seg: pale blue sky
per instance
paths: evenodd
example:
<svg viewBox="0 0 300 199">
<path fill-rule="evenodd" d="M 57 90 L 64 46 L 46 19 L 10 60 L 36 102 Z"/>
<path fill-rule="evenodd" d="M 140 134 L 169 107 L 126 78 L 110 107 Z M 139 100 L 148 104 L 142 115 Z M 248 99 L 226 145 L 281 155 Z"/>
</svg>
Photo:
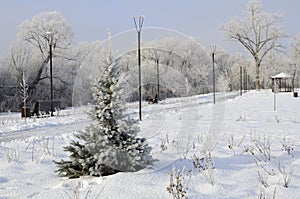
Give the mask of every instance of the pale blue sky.
<svg viewBox="0 0 300 199">
<path fill-rule="evenodd" d="M 33 16 L 45 11 L 58 11 L 65 17 L 72 27 L 75 38 L 75 42 L 86 41 L 104 40 L 107 36 L 107 30 L 109 29 L 112 35 L 134 28 L 132 17 L 143 14 L 145 16 L 144 27 L 159 27 L 173 29 L 182 33 L 196 37 L 204 46 L 211 44 L 216 44 L 231 52 L 235 51 L 237 44 L 230 42 L 225 42 L 222 32 L 219 31 L 220 26 L 227 22 L 235 16 L 243 16 L 248 0 L 186 0 L 188 1 L 167 0 L 94 0 L 0 0 L 1 5 L 0 10 L 0 26 L 1 30 L 0 43 L 0 57 L 8 50 L 11 43 L 16 37 L 18 27 L 24 20 L 33 18 Z M 285 20 L 283 23 L 285 30 L 290 34 L 295 34 L 300 33 L 300 0 L 261 0 L 265 11 L 282 13 Z"/>
</svg>

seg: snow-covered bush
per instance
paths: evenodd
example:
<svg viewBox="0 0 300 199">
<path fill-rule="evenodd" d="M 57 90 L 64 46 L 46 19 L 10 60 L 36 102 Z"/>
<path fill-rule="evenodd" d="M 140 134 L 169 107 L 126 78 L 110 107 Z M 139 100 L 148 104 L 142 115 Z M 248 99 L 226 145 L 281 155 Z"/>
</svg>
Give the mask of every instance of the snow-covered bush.
<svg viewBox="0 0 300 199">
<path fill-rule="evenodd" d="M 281 141 L 282 147 L 282 151 L 286 151 L 288 154 L 289 155 L 293 156 L 292 152 L 294 149 L 294 148 L 290 142 L 285 138 L 284 137 Z"/>
<path fill-rule="evenodd" d="M 253 155 L 254 159 L 258 161 L 260 161 L 267 162 L 271 160 L 271 143 L 272 143 L 269 137 L 264 136 L 256 139 L 252 139 L 253 145 L 251 145 L 245 146 L 245 152 L 247 152 Z"/>
<path fill-rule="evenodd" d="M 268 173 L 264 172 L 264 169 L 262 172 L 258 170 L 258 178 L 261 183 L 264 187 L 269 187 L 268 179 L 269 175 Z"/>
<path fill-rule="evenodd" d="M 194 145 L 193 141 L 193 137 L 190 135 L 186 136 L 181 136 L 177 138 L 178 139 L 174 141 L 174 145 L 175 149 L 178 154 L 180 160 L 186 159 L 187 156 L 189 152 L 193 147 Z"/>
<path fill-rule="evenodd" d="M 292 179 L 293 173 L 293 167 L 290 163 L 288 167 L 284 165 L 283 165 L 279 162 L 277 166 L 279 171 L 282 175 L 283 179 L 283 186 L 286 188 L 288 188 L 290 185 Z"/>
<path fill-rule="evenodd" d="M 79 140 L 73 140 L 69 146 L 65 147 L 65 151 L 71 152 L 70 160 L 62 160 L 56 163 L 58 167 L 57 173 L 72 178 L 87 175 L 99 176 L 110 175 L 119 172 L 138 171 L 153 163 L 153 159 L 150 153 L 151 149 L 148 145 L 145 138 L 136 138 L 139 129 L 136 124 L 136 120 L 132 119 L 125 115 L 125 111 L 124 102 L 121 96 L 123 91 L 122 84 L 118 69 L 115 65 L 110 56 L 105 62 L 106 67 L 101 77 L 94 82 L 92 87 L 93 97 L 96 104 L 94 110 L 90 112 L 94 122 L 87 127 L 85 131 L 79 132 L 76 136 Z"/>
<path fill-rule="evenodd" d="M 44 137 L 40 138 L 33 138 L 28 140 L 24 140 L 24 143 L 28 143 L 26 147 L 22 152 L 31 154 L 31 160 L 32 162 L 41 163 L 45 160 L 47 156 L 53 156 L 54 158 L 54 142 L 55 142 L 52 138 L 52 142 L 50 144 L 50 137 Z"/>
<path fill-rule="evenodd" d="M 2 151 L 5 153 L 7 161 L 9 162 L 7 163 L 13 162 L 11 161 L 19 162 L 20 156 L 20 152 L 19 148 L 7 148 Z"/>
<path fill-rule="evenodd" d="M 246 121 L 247 117 L 246 119 L 246 115 L 240 114 L 238 118 L 237 117 L 236 121 L 244 121 L 242 122 Z"/>
<path fill-rule="evenodd" d="M 172 170 L 168 173 L 170 178 L 169 185 L 167 188 L 167 192 L 171 194 L 173 199 L 187 199 L 187 193 L 189 181 L 191 177 L 190 172 L 191 174 L 191 170 L 187 171 L 185 167 L 184 167 L 180 169 L 176 169 L 173 164 Z"/>
<path fill-rule="evenodd" d="M 270 198 L 275 199 L 276 193 L 276 187 L 275 187 L 273 192 L 271 193 L 273 194 L 270 194 L 266 193 L 266 188 L 261 188 L 258 196 L 259 199 L 265 199 Z"/>
<path fill-rule="evenodd" d="M 167 133 L 165 139 L 163 139 L 160 146 L 161 150 L 161 152 L 162 152 L 168 149 L 169 140 L 168 135 Z"/>
<path fill-rule="evenodd" d="M 85 187 L 83 183 L 80 181 L 75 182 L 77 183 L 71 183 L 70 185 L 66 184 L 68 185 L 66 186 L 71 186 L 66 188 L 70 188 L 72 189 L 68 191 L 64 191 L 67 197 L 63 197 L 65 198 L 74 199 L 82 199 L 95 198 L 100 198 L 100 196 L 104 188 L 100 189 L 100 190 L 96 195 L 97 196 L 93 197 L 94 195 L 92 191 L 93 185 L 89 185 L 88 187 Z"/>
<path fill-rule="evenodd" d="M 233 134 L 230 134 L 228 140 L 228 148 L 232 150 L 235 157 L 236 153 L 236 148 L 240 147 L 244 140 L 245 136 L 242 136 L 241 140 L 239 141 L 237 141 L 235 137 L 237 135 Z"/>
</svg>

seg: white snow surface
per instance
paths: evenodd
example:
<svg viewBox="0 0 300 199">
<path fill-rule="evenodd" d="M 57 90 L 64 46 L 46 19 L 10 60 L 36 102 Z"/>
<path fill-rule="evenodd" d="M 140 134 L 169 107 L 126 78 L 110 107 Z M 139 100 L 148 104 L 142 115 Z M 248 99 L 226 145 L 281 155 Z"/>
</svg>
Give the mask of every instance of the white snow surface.
<svg viewBox="0 0 300 199">
<path fill-rule="evenodd" d="M 52 198 L 99 198 L 126 199 L 139 198 L 144 199 L 173 198 L 167 191 L 170 181 L 169 173 L 173 167 L 177 169 L 185 168 L 183 183 L 185 187 L 188 198 L 259 198 L 260 194 L 268 198 L 295 198 L 300 198 L 300 97 L 296 98 L 290 93 L 277 93 L 276 98 L 276 110 L 274 110 L 274 94 L 269 90 L 262 91 L 250 91 L 239 97 L 237 93 L 217 93 L 217 104 L 212 105 L 212 95 L 202 95 L 185 98 L 166 99 L 157 104 L 142 103 L 142 113 L 143 119 L 139 124 L 141 128 L 140 136 L 146 137 L 153 148 L 152 154 L 157 160 L 153 166 L 134 173 L 118 173 L 114 175 L 102 177 L 95 177 L 87 176 L 76 179 L 70 179 L 58 176 L 55 172 L 57 168 L 52 160 L 68 159 L 68 153 L 63 151 L 63 147 L 68 145 L 73 138 L 74 133 L 85 128 L 91 121 L 86 112 L 92 107 L 81 107 L 63 110 L 54 117 L 21 119 L 20 113 L 0 113 L 0 199 L 21 198 Z M 192 158 L 195 153 L 199 157 L 204 157 L 210 149 L 215 168 L 199 171 L 194 168 Z M 257 149 L 256 146 L 267 146 L 269 142 L 270 148 L 270 160 L 264 161 L 259 161 L 259 156 L 250 154 L 246 149 Z M 138 117 L 138 103 L 129 103 L 127 112 L 133 117 Z M 284 178 L 291 174 L 292 177 L 288 187 L 284 187 Z M 266 180 L 266 188 L 261 182 L 258 173 Z M 228 98 L 222 100 L 222 95 Z M 161 148 L 162 142 L 165 149 Z"/>
</svg>

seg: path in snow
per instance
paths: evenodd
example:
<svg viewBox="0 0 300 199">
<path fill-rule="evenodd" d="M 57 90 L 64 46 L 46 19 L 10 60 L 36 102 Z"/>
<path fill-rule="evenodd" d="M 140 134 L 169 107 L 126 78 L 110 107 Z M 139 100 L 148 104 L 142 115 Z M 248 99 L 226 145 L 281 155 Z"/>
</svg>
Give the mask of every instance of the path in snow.
<svg viewBox="0 0 300 199">
<path fill-rule="evenodd" d="M 59 135 L 63 132 L 64 133 L 75 132 L 79 130 L 83 130 L 91 121 L 86 114 L 82 114 L 87 110 L 84 108 L 79 108 L 79 110 L 75 110 L 70 109 L 66 111 L 65 115 L 60 115 L 53 118 L 28 118 L 26 124 L 24 120 L 21 120 L 19 114 L 6 115 L 2 114 L 0 118 L 4 119 L 7 115 L 11 120 L 17 123 L 18 128 L 0 130 L 0 142 L 6 142 L 23 139 L 34 136 L 40 137 L 45 136 L 54 136 Z M 183 120 L 187 121 L 180 127 L 180 131 L 185 130 L 188 128 L 194 129 L 191 131 L 194 132 L 197 127 L 197 123 L 193 122 L 190 117 L 194 117 L 197 121 L 200 117 L 197 108 L 194 116 L 189 111 L 189 115 L 185 115 L 184 109 L 189 109 L 211 103 L 212 99 L 211 94 L 201 96 L 195 96 L 188 98 L 184 98 L 168 99 L 161 102 L 161 104 L 150 106 L 145 105 L 142 110 L 143 114 L 146 118 L 145 120 L 149 119 L 149 115 L 154 118 L 149 125 L 153 126 L 153 133 L 149 138 L 161 133 L 161 130 L 164 126 L 167 115 L 175 110 L 182 113 Z M 230 99 L 237 97 L 240 94 L 237 92 L 230 93 L 216 93 L 216 100 L 218 103 Z M 132 117 L 136 117 L 138 113 L 136 111 L 131 113 Z"/>
</svg>

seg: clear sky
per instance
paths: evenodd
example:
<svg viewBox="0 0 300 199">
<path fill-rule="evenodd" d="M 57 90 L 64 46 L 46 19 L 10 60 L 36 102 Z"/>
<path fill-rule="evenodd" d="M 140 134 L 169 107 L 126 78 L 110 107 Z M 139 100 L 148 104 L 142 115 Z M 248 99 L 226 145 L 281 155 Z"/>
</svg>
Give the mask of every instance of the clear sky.
<svg viewBox="0 0 300 199">
<path fill-rule="evenodd" d="M 106 40 L 107 36 L 107 30 L 109 29 L 112 35 L 134 28 L 132 16 L 145 15 L 144 27 L 159 27 L 172 29 L 197 38 L 204 46 L 211 44 L 215 44 L 219 45 L 227 51 L 232 52 L 238 44 L 232 42 L 224 41 L 223 33 L 219 29 L 221 25 L 227 22 L 235 16 L 243 16 L 248 0 L 143 0 L 0 0 L 0 26 L 1 30 L 0 43 L 0 56 L 7 52 L 12 42 L 16 37 L 18 26 L 25 20 L 46 11 L 58 11 L 65 17 L 70 24 L 74 33 L 75 43 L 82 41 Z M 283 25 L 287 33 L 292 34 L 300 33 L 300 0 L 261 0 L 265 12 L 282 13 L 284 17 Z"/>
</svg>

